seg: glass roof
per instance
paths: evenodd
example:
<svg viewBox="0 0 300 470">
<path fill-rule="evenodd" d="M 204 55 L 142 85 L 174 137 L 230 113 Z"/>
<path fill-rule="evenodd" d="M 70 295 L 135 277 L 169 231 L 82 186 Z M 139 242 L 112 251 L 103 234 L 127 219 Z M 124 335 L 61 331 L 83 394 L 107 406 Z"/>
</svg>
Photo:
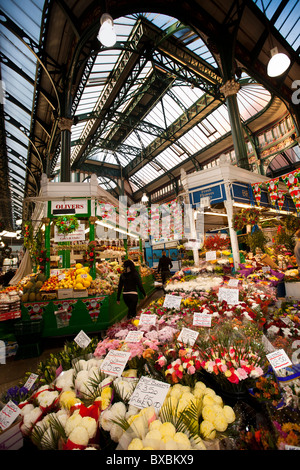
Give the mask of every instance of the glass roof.
<svg viewBox="0 0 300 470">
<path fill-rule="evenodd" d="M 124 167 L 139 154 L 144 154 L 150 144 L 155 141 L 157 135 L 173 124 L 188 110 L 198 102 L 205 93 L 202 89 L 185 83 L 177 77 L 167 91 L 143 119 L 143 123 L 148 123 L 157 128 L 152 130 L 139 128 L 132 131 L 127 137 L 122 144 L 124 151 L 120 147 L 113 151 L 94 148 L 88 159 L 118 165 Z M 227 109 L 225 104 L 216 109 L 206 118 L 187 132 L 175 143 L 163 151 L 148 163 L 148 158 L 144 157 L 144 166 L 135 173 L 130 179 L 133 191 L 137 190 L 150 183 L 167 171 L 170 171 L 210 144 L 230 131 L 230 123 Z M 79 121 L 72 129 L 72 140 L 73 144 L 71 161 L 75 156 L 81 145 L 76 145 L 76 141 L 83 140 L 91 125 L 89 121 L 83 120 L 85 114 L 96 109 L 107 87 L 115 64 L 117 64 L 123 51 L 116 49 L 99 53 L 76 111 Z M 261 111 L 270 102 L 271 94 L 261 86 L 246 79 L 250 78 L 243 75 L 241 82 L 245 81 L 238 94 L 238 102 L 242 121 L 246 121 Z M 217 63 L 201 39 L 186 28 L 176 33 L 182 43 L 192 51 L 198 53 L 215 68 Z M 116 112 L 125 113 L 132 101 L 154 69 L 152 62 L 146 62 L 137 79 L 123 100 Z M 125 40 L 129 37 L 134 26 L 140 15 L 130 15 L 115 21 L 117 36 Z M 146 14 L 145 17 L 157 26 L 168 28 L 178 21 L 173 18 L 162 15 Z M 106 139 L 115 124 L 112 119 L 101 132 L 101 139 Z"/>
<path fill-rule="evenodd" d="M 253 0 L 254 2 L 274 25 L 275 27 L 287 41 L 293 49 L 297 51 L 300 46 L 300 0 L 290 0 L 286 2 L 282 2 L 282 0 Z M 282 4 L 284 6 L 281 10 Z"/>
<path fill-rule="evenodd" d="M 32 107 L 34 95 L 34 83 L 36 71 L 36 59 L 27 47 L 8 29 L 1 27 L 0 34 L 1 64 L 1 76 L 4 93 L 4 103 L 6 140 L 10 178 L 10 187 L 13 203 L 13 218 L 21 218 L 24 193 L 24 184 L 26 172 L 27 150 L 29 142 L 28 137 L 30 132 Z M 44 0 L 24 0 L 20 2 L 0 0 L 0 9 L 8 16 L 37 43 L 39 42 L 41 18 Z"/>
</svg>

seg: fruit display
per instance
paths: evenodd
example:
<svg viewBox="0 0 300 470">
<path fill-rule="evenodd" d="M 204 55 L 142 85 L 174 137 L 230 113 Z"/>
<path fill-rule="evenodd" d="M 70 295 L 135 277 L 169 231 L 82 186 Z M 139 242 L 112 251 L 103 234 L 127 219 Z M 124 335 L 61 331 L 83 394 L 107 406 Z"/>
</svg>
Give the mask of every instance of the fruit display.
<svg viewBox="0 0 300 470">
<path fill-rule="evenodd" d="M 73 289 L 76 290 L 81 290 L 89 288 L 91 286 L 91 282 L 93 281 L 92 277 L 89 273 L 90 269 L 89 267 L 84 267 L 81 263 L 77 263 L 75 267 L 73 285 Z"/>
<path fill-rule="evenodd" d="M 41 290 L 46 279 L 45 275 L 41 273 L 37 273 L 37 274 L 32 275 L 27 278 L 26 283 L 23 284 L 21 288 L 23 293 L 21 297 L 21 301 L 24 302 L 32 302 L 42 300 L 41 294 Z"/>
</svg>

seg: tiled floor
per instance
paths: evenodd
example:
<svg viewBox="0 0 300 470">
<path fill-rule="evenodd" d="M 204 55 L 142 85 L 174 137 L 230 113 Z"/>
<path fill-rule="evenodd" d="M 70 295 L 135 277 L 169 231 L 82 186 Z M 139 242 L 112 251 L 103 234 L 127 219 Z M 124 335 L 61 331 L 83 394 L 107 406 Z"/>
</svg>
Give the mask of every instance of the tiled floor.
<svg viewBox="0 0 300 470">
<path fill-rule="evenodd" d="M 26 359 L 22 359 L 16 360 L 12 357 L 7 359 L 5 364 L 0 364 L 0 397 L 11 387 L 15 385 L 21 385 L 26 373 L 31 372 L 35 373 L 37 367 L 40 362 L 45 361 L 50 354 L 61 351 L 64 345 L 66 338 L 47 338 L 43 340 L 42 348 L 42 352 L 40 356 Z M 141 307 L 145 307 L 150 302 L 157 298 L 159 298 L 163 295 L 163 290 L 157 289 L 151 296 L 147 298 L 146 303 L 140 303 Z M 100 335 L 98 335 L 98 336 L 100 340 Z"/>
</svg>

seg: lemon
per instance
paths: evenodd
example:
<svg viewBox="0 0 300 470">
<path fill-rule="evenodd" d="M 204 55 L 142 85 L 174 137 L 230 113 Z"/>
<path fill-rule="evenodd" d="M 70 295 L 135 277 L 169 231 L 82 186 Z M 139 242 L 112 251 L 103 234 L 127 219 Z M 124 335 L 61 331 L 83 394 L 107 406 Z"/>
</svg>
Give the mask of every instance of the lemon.
<svg viewBox="0 0 300 470">
<path fill-rule="evenodd" d="M 75 289 L 80 290 L 80 289 L 84 289 L 84 287 L 82 283 L 78 282 L 75 284 Z"/>
</svg>

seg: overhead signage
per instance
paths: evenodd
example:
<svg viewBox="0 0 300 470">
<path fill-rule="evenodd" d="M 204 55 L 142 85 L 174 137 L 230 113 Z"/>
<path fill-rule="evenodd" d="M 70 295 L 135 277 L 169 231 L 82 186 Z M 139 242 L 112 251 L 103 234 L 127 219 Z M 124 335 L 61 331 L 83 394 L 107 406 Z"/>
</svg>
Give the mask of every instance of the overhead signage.
<svg viewBox="0 0 300 470">
<path fill-rule="evenodd" d="M 191 204 L 195 205 L 200 207 L 200 203 L 203 204 L 203 200 L 210 201 L 210 204 L 215 204 L 226 200 L 226 196 L 224 183 L 212 186 L 200 186 L 196 188 L 190 188 L 190 199 Z"/>
<path fill-rule="evenodd" d="M 73 200 L 61 201 L 51 201 L 51 213 L 54 215 L 61 215 L 74 214 L 87 215 L 88 213 L 88 201 L 85 199 L 71 199 Z"/>
</svg>

